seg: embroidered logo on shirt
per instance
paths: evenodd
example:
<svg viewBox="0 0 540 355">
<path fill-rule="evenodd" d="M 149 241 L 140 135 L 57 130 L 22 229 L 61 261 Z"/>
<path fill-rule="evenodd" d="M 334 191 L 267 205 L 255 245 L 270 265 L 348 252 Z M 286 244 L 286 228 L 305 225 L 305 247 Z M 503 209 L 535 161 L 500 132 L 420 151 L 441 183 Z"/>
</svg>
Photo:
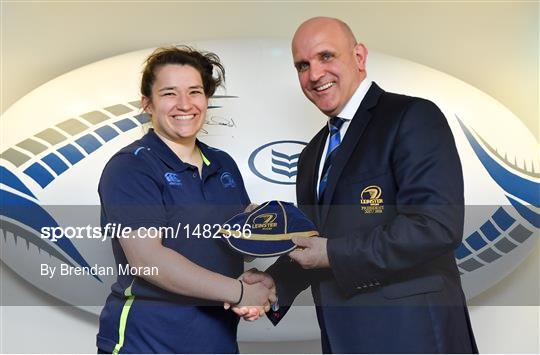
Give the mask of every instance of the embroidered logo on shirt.
<svg viewBox="0 0 540 355">
<path fill-rule="evenodd" d="M 221 173 L 220 180 L 224 188 L 234 188 L 236 187 L 236 183 L 231 173 L 227 172 Z"/>
<path fill-rule="evenodd" d="M 180 178 L 177 173 L 172 172 L 168 172 L 164 174 L 164 176 L 167 182 L 170 186 L 182 186 L 182 182 Z"/>
<path fill-rule="evenodd" d="M 380 187 L 375 185 L 372 185 L 367 187 L 362 190 L 361 195 L 360 204 L 362 205 L 361 209 L 365 214 L 382 213 L 385 207 L 382 205 L 384 202 L 382 198 L 381 199 L 382 191 Z"/>
<path fill-rule="evenodd" d="M 146 148 L 148 147 L 139 146 L 141 147 L 137 147 L 133 153 L 136 157 L 138 155 L 141 150 L 142 150 L 145 151 L 143 150 L 149 151 L 152 149 L 150 148 Z"/>
</svg>

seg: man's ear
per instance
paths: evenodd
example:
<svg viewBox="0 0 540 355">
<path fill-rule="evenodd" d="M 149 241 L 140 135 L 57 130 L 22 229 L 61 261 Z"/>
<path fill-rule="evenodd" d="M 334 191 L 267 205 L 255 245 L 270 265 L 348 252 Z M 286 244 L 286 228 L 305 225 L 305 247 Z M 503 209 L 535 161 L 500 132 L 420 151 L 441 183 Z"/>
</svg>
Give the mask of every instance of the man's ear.
<svg viewBox="0 0 540 355">
<path fill-rule="evenodd" d="M 361 43 L 359 43 L 355 45 L 354 50 L 355 56 L 357 63 L 358 67 L 361 71 L 365 71 L 366 69 L 366 64 L 368 52 L 367 48 Z"/>
</svg>

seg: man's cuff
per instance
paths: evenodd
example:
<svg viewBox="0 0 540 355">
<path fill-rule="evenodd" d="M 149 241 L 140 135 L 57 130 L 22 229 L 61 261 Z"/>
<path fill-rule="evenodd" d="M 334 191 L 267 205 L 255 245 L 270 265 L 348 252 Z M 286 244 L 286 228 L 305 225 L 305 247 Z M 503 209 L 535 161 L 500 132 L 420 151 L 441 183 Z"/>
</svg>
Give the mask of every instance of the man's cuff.
<svg viewBox="0 0 540 355">
<path fill-rule="evenodd" d="M 376 279 L 359 279 L 358 272 L 353 265 L 349 265 L 345 259 L 344 261 L 345 256 L 341 255 L 338 251 L 343 250 L 348 250 L 347 242 L 347 238 L 337 238 L 335 239 L 329 239 L 327 243 L 327 254 L 332 272 L 338 284 L 346 296 L 349 297 L 355 294 L 372 288 L 381 286 L 381 282 Z"/>
<path fill-rule="evenodd" d="M 285 315 L 289 309 L 291 307 L 287 306 L 278 306 L 277 310 L 272 309 L 267 312 L 266 314 L 271 323 L 275 326 L 278 324 Z"/>
</svg>

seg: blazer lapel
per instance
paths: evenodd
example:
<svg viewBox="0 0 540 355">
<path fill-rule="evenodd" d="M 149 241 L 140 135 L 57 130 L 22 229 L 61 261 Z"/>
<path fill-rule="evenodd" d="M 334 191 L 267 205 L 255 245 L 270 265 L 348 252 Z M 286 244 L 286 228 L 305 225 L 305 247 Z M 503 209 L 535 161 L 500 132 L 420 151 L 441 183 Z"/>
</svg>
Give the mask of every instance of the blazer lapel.
<svg viewBox="0 0 540 355">
<path fill-rule="evenodd" d="M 345 136 L 337 151 L 329 174 L 328 181 L 324 195 L 323 203 L 320 209 L 320 219 L 321 225 L 324 225 L 330 208 L 335 190 L 340 177 L 350 157 L 358 143 L 364 131 L 372 116 L 369 111 L 377 102 L 379 98 L 384 91 L 373 82 L 371 86 L 359 107 L 352 120 Z"/>
<path fill-rule="evenodd" d="M 301 195 L 307 197 L 305 201 L 308 205 L 308 209 L 312 212 L 311 215 L 315 218 L 314 223 L 318 226 L 320 226 L 320 212 L 318 198 L 316 191 L 317 187 L 319 166 L 321 157 L 326 141 L 328 130 L 326 125 L 315 137 L 312 141 L 312 146 L 305 152 L 309 155 L 306 158 L 306 166 L 302 170 L 309 172 L 307 183 L 301 187 L 303 190 Z"/>
</svg>

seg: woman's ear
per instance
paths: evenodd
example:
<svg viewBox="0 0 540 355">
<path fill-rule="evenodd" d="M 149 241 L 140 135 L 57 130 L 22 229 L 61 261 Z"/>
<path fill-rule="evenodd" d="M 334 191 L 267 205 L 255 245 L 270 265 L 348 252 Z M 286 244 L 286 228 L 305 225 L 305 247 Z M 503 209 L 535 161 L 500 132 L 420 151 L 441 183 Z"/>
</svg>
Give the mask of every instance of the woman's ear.
<svg viewBox="0 0 540 355">
<path fill-rule="evenodd" d="M 152 105 L 151 101 L 148 97 L 144 96 L 141 96 L 141 106 L 142 110 L 151 116 L 152 114 Z"/>
</svg>

